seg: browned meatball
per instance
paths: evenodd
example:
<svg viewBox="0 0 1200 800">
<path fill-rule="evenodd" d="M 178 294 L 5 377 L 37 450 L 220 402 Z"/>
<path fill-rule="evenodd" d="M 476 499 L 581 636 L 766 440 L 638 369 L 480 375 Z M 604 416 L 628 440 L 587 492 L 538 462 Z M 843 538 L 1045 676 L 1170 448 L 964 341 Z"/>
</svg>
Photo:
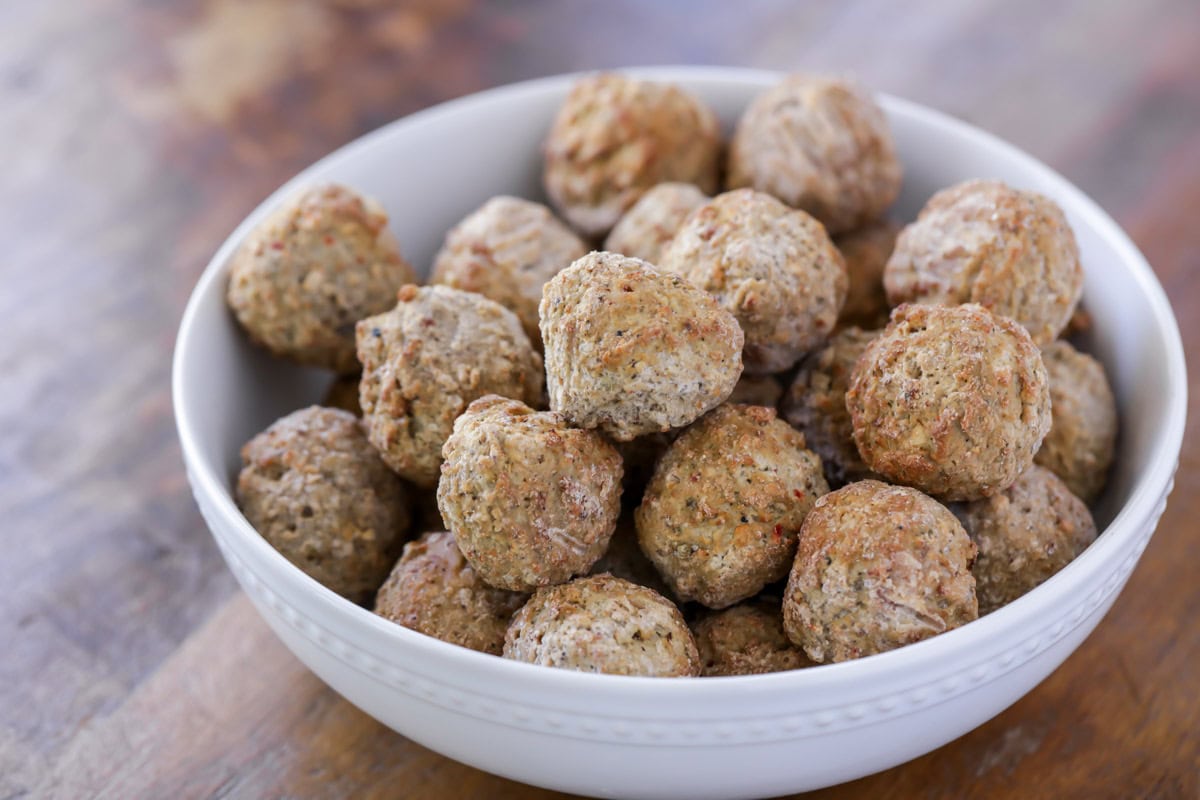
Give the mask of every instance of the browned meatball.
<svg viewBox="0 0 1200 800">
<path fill-rule="evenodd" d="M 358 419 L 342 410 L 312 406 L 281 418 L 241 448 L 242 467 L 236 486 L 237 503 L 250 523 L 283 556 L 327 588 L 357 603 L 369 600 L 388 573 L 400 549 L 409 521 L 409 510 L 402 481 L 387 468 L 365 436 Z"/>
<path fill-rule="evenodd" d="M 783 394 L 783 387 L 777 378 L 771 375 L 743 375 L 725 402 L 731 403 L 753 405 L 775 408 Z"/>
<path fill-rule="evenodd" d="M 735 319 L 711 297 L 677 276 L 662 273 L 644 261 L 607 252 L 593 252 L 568 267 L 546 284 L 540 310 L 551 409 L 564 415 L 575 426 L 600 429 L 618 442 L 688 424 L 727 397 L 741 375 L 743 335 Z"/>
<path fill-rule="evenodd" d="M 659 677 L 697 676 L 699 672 L 699 659 L 693 637 L 677 607 L 652 590 L 609 575 L 597 575 L 538 590 L 526 605 L 516 613 L 507 632 L 503 654 L 505 658 L 548 666 L 597 673 Z"/>
<path fill-rule="evenodd" d="M 576 82 L 556 117 L 544 145 L 544 188 L 555 206 L 573 227 L 588 236 L 604 235 L 647 190 L 659 183 L 674 181 L 690 183 L 709 193 L 716 191 L 721 147 L 719 123 L 714 113 L 696 98 L 674 85 L 640 80 L 616 74 L 596 74 Z"/>
<path fill-rule="evenodd" d="M 517 315 L 531 341 L 540 349 L 541 339 L 538 327 L 538 307 L 545 282 L 589 250 L 584 243 L 546 208 L 540 204 L 509 196 L 500 196 L 491 199 L 451 229 L 435 259 L 430 282 L 481 294 L 501 304 Z"/>
<path fill-rule="evenodd" d="M 857 326 L 867 329 L 882 327 L 887 324 L 890 308 L 883 283 L 885 265 L 894 249 L 899 227 L 889 220 L 879 220 L 837 237 L 834 242 L 842 255 L 847 269 L 848 281 L 847 295 L 838 320 L 839 326 Z"/>
<path fill-rule="evenodd" d="M 782 414 L 788 423 L 804 433 L 808 447 L 820 456 L 826 477 L 830 484 L 839 486 L 874 475 L 862 459 L 853 438 L 853 424 L 845 399 L 855 365 L 869 343 L 879 335 L 880 331 L 862 331 L 856 327 L 844 328 L 833 336 L 825 347 L 805 358 L 781 406 Z"/>
<path fill-rule="evenodd" d="M 662 456 L 635 516 L 640 545 L 680 600 L 696 600 L 710 608 L 722 608 L 757 594 L 767 584 L 783 578 L 791 565 L 801 524 L 817 498 L 828 491 L 817 456 L 805 448 L 804 436 L 776 417 L 774 410 L 756 406 L 722 405 L 684 432 Z"/>
<path fill-rule="evenodd" d="M 902 172 L 885 116 L 867 92 L 849 81 L 828 77 L 794 74 L 753 100 L 740 119 L 730 145 L 728 186 L 749 187 L 774 195 L 787 204 L 813 214 L 833 235 L 850 231 L 879 217 L 898 195 Z"/>
<path fill-rule="evenodd" d="M 336 378 L 330 385 L 322 402 L 324 406 L 343 410 L 353 414 L 358 417 L 363 416 L 359 400 L 359 393 L 360 375 L 344 375 Z"/>
<path fill-rule="evenodd" d="M 784 601 L 784 624 L 789 638 L 817 662 L 844 661 L 886 651 L 936 635 L 976 619 L 978 610 L 971 568 L 977 549 L 953 514 L 938 502 L 916 490 L 866 479 L 821 497 L 805 521 Z"/>
<path fill-rule="evenodd" d="M 445 458 L 438 488 L 438 506 L 464 555 L 483 579 L 493 586 L 522 592 L 561 582 L 587 572 L 606 550 L 620 511 L 622 465 L 618 452 L 596 432 L 571 428 L 559 414 L 534 411 L 523 403 L 492 395 L 476 400 L 458 420 L 442 451 Z"/>
<path fill-rule="evenodd" d="M 884 282 L 889 300 L 894 304 L 905 302 L 943 304 L 976 303 L 1025 326 L 1039 347 L 1053 341 L 1069 322 L 1081 295 L 1084 278 L 1075 237 L 1060 208 L 1051 200 L 1035 192 L 1016 190 L 998 181 L 973 180 L 940 191 L 930 199 L 915 221 L 901 232 L 885 269 Z"/>
<path fill-rule="evenodd" d="M 770 195 L 746 189 L 720 194 L 691 214 L 661 256 L 661 269 L 679 274 L 714 296 L 737 320 L 745 335 L 744 363 L 746 371 L 756 375 L 789 369 L 801 355 L 820 345 L 833 328 L 846 295 L 847 277 L 843 260 L 821 224 L 804 212 L 791 209 Z"/>
<path fill-rule="evenodd" d="M 351 374 L 359 369 L 355 354 L 355 322 L 388 309 L 399 287 L 417 280 L 413 269 L 400 255 L 397 243 L 387 227 L 388 217 L 377 203 L 339 185 L 310 187 L 290 199 L 252 230 L 231 260 L 227 302 L 251 338 L 275 354 L 305 364 Z"/>
<path fill-rule="evenodd" d="M 543 382 L 542 362 L 513 312 L 480 295 L 443 286 L 419 287 L 408 285 L 398 293 L 398 305 L 389 312 L 359 322 L 357 332 L 359 357 L 364 368 L 359 395 L 370 440 L 380 451 L 386 463 L 406 479 L 423 488 L 437 484 L 442 448 L 457 418 L 472 400 L 492 393 L 532 403 L 540 400 Z"/>
<path fill-rule="evenodd" d="M 1050 426 L 1050 401 L 1047 378 L 1040 354 L 1023 327 L 976 304 L 951 307 L 904 305 L 895 310 L 887 329 L 869 344 L 857 362 L 846 397 L 858 449 L 869 469 L 893 481 L 913 486 L 946 500 L 972 500 L 1004 490 L 1029 466 Z"/>
<path fill-rule="evenodd" d="M 1103 367 L 1097 360 L 1074 349 L 1069 343 L 1060 340 L 1045 346 L 1041 351 L 1049 379 L 1052 414 L 1051 428 L 1035 458 L 1035 462 L 1049 469 L 1065 482 L 1072 492 L 1089 504 L 1095 501 L 1105 485 L 1114 454 L 1118 425 L 1116 402 Z"/>
<path fill-rule="evenodd" d="M 606 573 L 642 586 L 652 589 L 667 598 L 674 600 L 673 594 L 658 573 L 654 566 L 640 549 L 635 525 L 631 514 L 623 514 L 618 521 L 616 529 L 605 553 L 592 567 L 589 574 L 597 575 Z"/>
<path fill-rule="evenodd" d="M 701 675 L 705 677 L 758 674 L 786 671 L 803 668 L 814 664 L 803 651 L 792 644 L 785 634 L 780 604 L 776 601 L 757 600 L 744 603 L 705 616 L 693 626 L 701 664 Z"/>
<path fill-rule="evenodd" d="M 692 183 L 661 183 L 648 191 L 624 214 L 605 240 L 603 249 L 657 264 L 663 251 L 692 212 L 709 200 L 708 196 Z"/>
<path fill-rule="evenodd" d="M 1098 530 L 1085 504 L 1052 472 L 1034 464 L 1006 490 L 991 497 L 969 503 L 958 509 L 958 516 L 978 548 L 978 557 L 973 568 L 980 612 L 986 614 L 1011 602 L 1041 584 L 1068 564 L 1095 540 Z"/>
<path fill-rule="evenodd" d="M 527 600 L 527 595 L 494 588 L 483 582 L 463 557 L 450 532 L 430 532 L 405 545 L 403 554 L 378 592 L 374 609 L 375 613 L 396 623 L 435 638 L 471 649 L 496 655 L 501 655 L 506 630 L 512 616 Z"/>
</svg>

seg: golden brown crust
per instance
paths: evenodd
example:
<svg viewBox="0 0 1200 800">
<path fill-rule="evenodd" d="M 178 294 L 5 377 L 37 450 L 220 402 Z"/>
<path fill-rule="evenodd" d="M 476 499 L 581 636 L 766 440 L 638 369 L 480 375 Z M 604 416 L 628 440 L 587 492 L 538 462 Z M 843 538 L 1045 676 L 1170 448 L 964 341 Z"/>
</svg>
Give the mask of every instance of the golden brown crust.
<svg viewBox="0 0 1200 800">
<path fill-rule="evenodd" d="M 974 304 L 950 307 L 906 304 L 896 309 L 886 330 L 869 344 L 857 362 L 845 400 L 853 421 L 855 442 L 865 463 L 878 474 L 946 500 L 972 500 L 1004 490 L 1031 462 L 1050 426 L 1050 400 L 1047 377 L 1040 354 L 1023 326 Z"/>
<path fill-rule="evenodd" d="M 899 226 L 889 220 L 878 220 L 836 237 L 834 242 L 842 255 L 847 269 L 848 287 L 846 299 L 838 319 L 838 326 L 857 326 L 865 329 L 880 328 L 887 324 L 890 308 L 883 282 L 884 267 L 895 247 Z"/>
<path fill-rule="evenodd" d="M 812 662 L 802 650 L 792 644 L 784 632 L 781 607 L 779 601 L 755 600 L 704 616 L 693 628 L 701 663 L 701 676 L 706 677 L 760 674 L 793 670 L 811 666 Z"/>
<path fill-rule="evenodd" d="M 292 197 L 250 232 L 231 260 L 227 302 L 250 337 L 276 355 L 308 365 L 332 369 L 340 373 L 354 373 L 359 369 L 355 354 L 354 328 L 356 321 L 388 309 L 398 288 L 417 279 L 412 267 L 402 258 L 387 225 L 388 217 L 376 203 L 344 187 L 330 184 L 311 187 Z"/>
<path fill-rule="evenodd" d="M 641 547 L 680 600 L 695 600 L 712 608 L 722 608 L 756 595 L 766 584 L 784 578 L 792 561 L 801 524 L 816 498 L 828 491 L 818 457 L 805 448 L 804 436 L 777 418 L 773 409 L 729 404 L 719 406 L 683 433 L 661 458 L 635 517 Z"/>
<path fill-rule="evenodd" d="M 943 505 L 914 489 L 867 480 L 851 484 L 821 498 L 806 519 L 784 599 L 784 625 L 789 638 L 817 662 L 848 660 L 897 648 L 938 634 L 977 619 L 978 611 L 971 566 L 977 550 L 958 520 Z"/>
<path fill-rule="evenodd" d="M 820 345 L 833 329 L 846 294 L 847 278 L 842 258 L 820 223 L 807 214 L 790 208 L 769 195 L 746 188 L 720 194 L 691 214 L 661 256 L 661 269 L 679 274 L 715 297 L 737 320 L 745 335 L 743 358 L 746 371 L 757 375 L 789 369 L 804 353 Z"/>
<path fill-rule="evenodd" d="M 883 277 L 890 303 L 914 302 L 950 305 L 974 302 L 1024 325 L 1038 346 L 1054 341 L 1070 320 L 1082 293 L 1083 273 L 1075 237 L 1060 208 L 1053 201 L 1035 192 L 1016 190 L 998 181 L 972 180 L 935 193 L 915 221 L 901 231 Z"/>
<path fill-rule="evenodd" d="M 566 220 L 586 236 L 605 235 L 619 219 L 648 189 L 663 182 L 676 181 L 695 184 L 707 194 L 716 191 L 721 147 L 719 123 L 714 113 L 698 99 L 674 85 L 640 80 L 613 73 L 602 73 L 580 79 L 571 90 L 556 117 L 544 145 L 544 185 L 547 195 Z"/>
<path fill-rule="evenodd" d="M 606 550 L 620 511 L 622 464 L 618 452 L 596 432 L 570 428 L 560 414 L 537 412 L 520 402 L 490 395 L 475 401 L 457 421 L 443 449 L 444 459 L 437 495 L 439 508 L 465 557 L 485 581 L 494 586 L 517 591 L 529 591 L 586 573 Z"/>
<path fill-rule="evenodd" d="M 693 184 L 671 182 L 657 185 L 645 193 L 621 218 L 606 238 L 604 244 L 605 250 L 644 260 L 652 264 L 658 264 L 663 251 L 692 212 L 709 200 L 708 196 Z"/>
</svg>

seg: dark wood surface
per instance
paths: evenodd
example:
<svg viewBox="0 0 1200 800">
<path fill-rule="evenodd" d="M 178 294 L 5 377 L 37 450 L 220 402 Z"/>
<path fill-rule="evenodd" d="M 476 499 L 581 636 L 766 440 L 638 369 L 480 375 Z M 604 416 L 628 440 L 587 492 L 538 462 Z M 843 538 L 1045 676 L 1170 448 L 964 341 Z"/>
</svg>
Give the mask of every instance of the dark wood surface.
<svg viewBox="0 0 1200 800">
<path fill-rule="evenodd" d="M 453 763 L 383 728 L 327 689 L 277 642 L 235 587 L 191 501 L 175 438 L 167 378 L 175 328 L 191 287 L 217 244 L 265 194 L 315 158 L 382 123 L 438 101 L 523 78 L 577 69 L 651 63 L 716 63 L 855 72 L 867 84 L 955 113 L 1025 148 L 1074 180 L 1120 220 L 1149 258 L 1175 305 L 1187 347 L 1200 345 L 1200 9 L 1194 0 L 945 3 L 637 2 L 534 3 L 229 0 L 167 4 L 146 0 L 54 1 L 0 5 L 0 275 L 0 545 L 0 797 L 269 796 L 550 797 Z M 1193 378 L 1191 419 L 1174 494 L 1158 533 L 1108 618 L 1060 671 L 1000 717 L 939 751 L 885 773 L 816 794 L 821 797 L 1200 797 L 1200 477 Z"/>
</svg>

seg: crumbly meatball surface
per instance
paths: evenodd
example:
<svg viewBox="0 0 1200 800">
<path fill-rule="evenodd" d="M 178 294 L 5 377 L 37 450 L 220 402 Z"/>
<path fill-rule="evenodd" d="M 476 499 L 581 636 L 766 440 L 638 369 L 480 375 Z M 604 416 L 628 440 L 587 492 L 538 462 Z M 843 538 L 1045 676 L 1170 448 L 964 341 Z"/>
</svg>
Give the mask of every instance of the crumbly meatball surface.
<svg viewBox="0 0 1200 800">
<path fill-rule="evenodd" d="M 721 145 L 719 121 L 710 108 L 677 86 L 631 78 L 620 74 L 604 73 L 583 78 L 574 85 L 556 116 L 543 148 L 544 161 L 543 184 L 549 199 L 569 223 L 586 236 L 603 236 L 648 189 L 666 181 L 692 183 L 708 194 L 717 189 Z"/>
<path fill-rule="evenodd" d="M 357 603 L 369 600 L 388 573 L 399 552 L 409 524 L 409 509 L 402 481 L 388 469 L 366 437 L 357 418 L 342 410 L 314 406 L 286 415 L 249 441 L 241 450 L 243 466 L 237 479 L 236 500 L 247 520 L 284 557 L 327 588 Z"/>
<path fill-rule="evenodd" d="M 307 188 L 287 201 L 250 232 L 232 259 L 226 300 L 249 337 L 275 354 L 303 364 L 348 373 L 357 372 L 354 332 L 356 321 L 390 308 L 397 289 L 417 279 L 412 268 L 401 256 L 396 241 L 387 227 L 388 217 L 377 203 L 337 184 Z"/>
<path fill-rule="evenodd" d="M 603 249 L 657 264 L 665 247 L 674 237 L 688 216 L 696 209 L 709 200 L 708 196 L 693 184 L 670 182 L 660 184 L 647 191 L 621 218 L 605 240 Z"/>
<path fill-rule="evenodd" d="M 677 607 L 652 590 L 609 575 L 597 575 L 538 590 L 524 607 L 515 614 L 506 634 L 503 654 L 505 658 L 547 666 L 597 673 L 654 677 L 695 676 L 699 674 L 699 660 L 694 639 Z"/>
<path fill-rule="evenodd" d="M 762 406 L 772 408 L 777 406 L 784 392 L 783 386 L 777 378 L 772 375 L 744 375 L 735 386 L 726 402 L 730 403 Z"/>
<path fill-rule="evenodd" d="M 715 297 L 737 320 L 745 334 L 744 361 L 746 371 L 756 375 L 789 369 L 803 354 L 820 345 L 833 329 L 846 294 L 847 278 L 844 262 L 820 223 L 804 212 L 792 209 L 769 195 L 746 188 L 720 194 L 691 214 L 661 256 L 661 269 L 679 274 Z"/>
<path fill-rule="evenodd" d="M 881 216 L 899 194 L 902 171 L 887 122 L 881 109 L 864 89 L 846 80 L 823 76 L 793 75 L 753 99 L 739 121 L 730 144 L 728 186 L 750 187 L 773 195 L 789 205 L 807 211 L 823 223 L 832 235 L 855 229 Z"/>
<path fill-rule="evenodd" d="M 403 554 L 376 595 L 374 612 L 391 621 L 432 637 L 478 651 L 498 655 L 502 653 L 505 633 L 512 616 L 529 598 L 526 594 L 494 588 L 483 581 L 461 554 L 450 532 L 429 532 L 404 546 Z"/>
<path fill-rule="evenodd" d="M 839 236 L 834 241 L 845 262 L 848 278 L 847 296 L 838 320 L 839 326 L 857 326 L 865 329 L 880 328 L 887 324 L 890 308 L 883 282 L 884 269 L 896 243 L 899 227 L 889 220 L 879 220 Z"/>
<path fill-rule="evenodd" d="M 369 438 L 391 468 L 420 487 L 432 487 L 438 480 L 442 446 L 450 434 L 455 420 L 473 400 L 491 393 L 535 404 L 540 399 L 543 385 L 542 362 L 512 311 L 483 296 L 443 286 L 419 287 L 407 285 L 397 294 L 398 302 L 393 310 L 362 321 L 357 325 L 358 355 L 364 369 L 359 394 Z"/>
<path fill-rule="evenodd" d="M 946 507 L 915 489 L 865 479 L 821 497 L 805 521 L 783 603 L 785 629 L 791 641 L 802 647 L 813 660 L 838 662 L 879 653 L 937 635 L 978 618 L 978 609 L 971 567 L 977 549 L 957 519 Z"/>
<path fill-rule="evenodd" d="M 439 508 L 465 557 L 485 581 L 494 586 L 521 592 L 561 582 L 588 571 L 606 550 L 620 511 L 622 461 L 615 448 L 596 432 L 572 428 L 558 413 L 537 412 L 520 402 L 491 395 L 475 401 L 457 421 L 443 449 L 444 459 L 437 495 Z"/>
<path fill-rule="evenodd" d="M 765 585 L 785 577 L 792 562 L 800 525 L 818 497 L 829 491 L 817 456 L 805 448 L 804 436 L 776 417 L 774 409 L 728 404 L 718 407 L 684 432 L 660 459 L 635 517 L 641 547 L 680 600 L 695 600 L 711 608 L 722 608 L 756 595 Z"/>
<path fill-rule="evenodd" d="M 1094 521 L 1085 504 L 1069 490 L 1065 483 L 1047 469 L 1034 465 L 1023 473 L 1011 487 L 991 497 L 966 504 L 957 510 L 957 515 L 978 548 L 978 557 L 973 567 L 980 613 L 986 614 L 1015 600 L 1045 581 L 1073 560 L 1096 539 L 1097 531 Z"/>
<path fill-rule="evenodd" d="M 679 276 L 663 273 L 644 261 L 606 252 L 593 252 L 571 265 L 546 284 L 540 309 L 551 409 L 562 414 L 575 426 L 600 429 L 618 441 L 686 425 L 728 397 L 742 372 L 743 335 L 736 320 L 711 297 Z"/>
<path fill-rule="evenodd" d="M 846 399 L 858 449 L 868 468 L 892 481 L 912 486 L 945 500 L 972 500 L 1004 490 L 1028 467 L 1052 423 L 1047 375 L 1040 353 L 1023 327 L 976 304 L 949 307 L 908 304 L 895 309 L 888 327 L 869 344 L 855 365 Z"/>
<path fill-rule="evenodd" d="M 359 393 L 360 375 L 343 375 L 336 377 L 327 390 L 321 405 L 346 411 L 358 417 L 363 416 L 359 400 Z"/>
<path fill-rule="evenodd" d="M 541 204 L 509 196 L 499 196 L 491 199 L 451 229 L 434 261 L 430 282 L 481 294 L 501 304 L 517 315 L 531 341 L 539 348 L 538 309 L 544 283 L 589 250 L 580 238 Z"/>
<path fill-rule="evenodd" d="M 638 542 L 636 528 L 631 514 L 623 514 L 618 521 L 616 529 L 603 556 L 592 567 L 589 574 L 597 575 L 606 573 L 611 575 L 651 589 L 668 599 L 675 600 L 671 591 L 658 573 L 656 569 L 642 551 Z"/>
<path fill-rule="evenodd" d="M 703 677 L 759 674 L 786 671 L 812 666 L 812 662 L 802 650 L 792 644 L 785 634 L 780 603 L 772 601 L 757 600 L 744 603 L 707 615 L 693 625 L 693 633 L 697 644 Z"/>
<path fill-rule="evenodd" d="M 863 460 L 854 441 L 852 419 L 846 404 L 846 395 L 856 363 L 867 347 L 879 334 L 878 330 L 865 331 L 850 326 L 837 332 L 822 349 L 811 354 L 802 361 L 799 370 L 782 403 L 782 415 L 786 421 L 804 434 L 808 447 L 820 456 L 828 483 L 837 486 L 874 475 Z"/>
<path fill-rule="evenodd" d="M 1063 480 L 1073 493 L 1089 504 L 1095 501 L 1103 489 L 1113 460 L 1118 428 L 1118 416 L 1116 402 L 1103 367 L 1096 359 L 1077 350 L 1065 341 L 1060 340 L 1043 347 L 1042 354 L 1049 380 L 1052 414 L 1051 428 L 1035 458 L 1035 462 L 1047 468 Z"/>
<path fill-rule="evenodd" d="M 928 202 L 915 221 L 902 230 L 885 268 L 884 283 L 891 304 L 910 302 L 949 305 L 974 302 L 1024 325 L 1040 347 L 1054 340 L 1069 322 L 1082 293 L 1083 271 L 1074 234 L 1057 204 L 1036 192 L 1017 190 L 995 180 L 973 180 L 939 191 Z"/>
</svg>

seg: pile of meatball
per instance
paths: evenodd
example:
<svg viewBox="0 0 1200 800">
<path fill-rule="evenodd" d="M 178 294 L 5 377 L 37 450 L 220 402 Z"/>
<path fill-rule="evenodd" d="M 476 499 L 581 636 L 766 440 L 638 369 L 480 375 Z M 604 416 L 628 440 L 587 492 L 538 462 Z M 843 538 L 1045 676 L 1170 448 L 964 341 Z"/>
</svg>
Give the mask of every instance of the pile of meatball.
<svg viewBox="0 0 1200 800">
<path fill-rule="evenodd" d="M 1118 416 L 1104 368 L 1061 336 L 1088 324 L 1078 305 L 1084 277 L 1073 231 L 1052 199 L 993 180 L 973 180 L 942 190 L 903 228 L 886 217 L 903 177 L 885 116 L 868 93 L 846 79 L 793 75 L 751 101 L 726 144 L 714 111 L 677 86 L 603 73 L 580 80 L 568 94 L 543 143 L 545 204 L 508 196 L 490 198 L 450 230 L 423 286 L 402 255 L 378 204 L 342 186 L 317 186 L 299 193 L 251 232 L 232 262 L 227 302 L 250 339 L 281 357 L 338 374 L 325 403 L 288 414 L 245 445 L 235 495 L 247 519 L 282 555 L 326 587 L 400 625 L 463 647 L 535 664 L 613 675 L 714 676 L 783 671 L 877 654 L 945 632 L 1012 602 L 1062 569 L 1098 535 L 1088 506 L 1102 493 L 1113 458 Z"/>
</svg>

